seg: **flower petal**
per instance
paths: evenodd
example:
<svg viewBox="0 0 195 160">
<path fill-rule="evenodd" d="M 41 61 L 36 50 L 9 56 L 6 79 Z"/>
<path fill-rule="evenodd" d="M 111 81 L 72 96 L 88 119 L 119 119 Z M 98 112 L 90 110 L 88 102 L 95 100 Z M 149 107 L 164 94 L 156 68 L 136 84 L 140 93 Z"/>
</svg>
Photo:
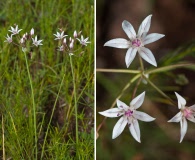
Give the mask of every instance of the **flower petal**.
<svg viewBox="0 0 195 160">
<path fill-rule="evenodd" d="M 188 108 L 192 109 L 194 112 L 195 110 L 195 105 L 193 105 Z"/>
<path fill-rule="evenodd" d="M 143 112 L 139 111 L 134 111 L 134 112 L 133 116 L 137 119 L 142 121 L 149 122 L 154 120 L 156 119 L 147 114 Z"/>
<path fill-rule="evenodd" d="M 189 114 L 191 115 L 188 115 L 187 119 L 192 122 L 195 123 L 195 118 L 193 114 Z"/>
<path fill-rule="evenodd" d="M 135 140 L 139 142 L 140 143 L 141 143 L 140 138 L 140 130 L 138 122 L 136 119 L 133 119 L 131 124 L 130 125 L 129 129 L 131 133 Z"/>
<path fill-rule="evenodd" d="M 117 48 L 121 48 L 126 49 L 130 47 L 130 42 L 128 40 L 121 38 L 118 38 L 110 40 L 103 45 L 106 46 Z"/>
<path fill-rule="evenodd" d="M 122 110 L 127 109 L 130 108 L 123 102 L 117 99 L 117 105 L 119 109 L 124 109 Z"/>
<path fill-rule="evenodd" d="M 145 31 L 146 34 L 149 30 L 151 22 L 151 19 L 152 15 L 150 15 L 146 17 L 141 24 L 139 28 L 137 36 L 140 37 L 142 36 Z"/>
<path fill-rule="evenodd" d="M 130 40 L 132 40 L 136 38 L 136 33 L 133 27 L 128 21 L 124 20 L 122 23 L 122 27 L 125 33 L 126 33 Z"/>
<path fill-rule="evenodd" d="M 181 143 L 187 131 L 187 121 L 184 117 L 181 122 L 180 120 L 181 132 L 180 139 L 180 143 Z"/>
<path fill-rule="evenodd" d="M 178 107 L 179 109 L 183 109 L 184 108 L 186 104 L 186 100 L 176 92 L 174 93 L 176 94 L 178 101 Z"/>
<path fill-rule="evenodd" d="M 99 114 L 103 115 L 103 116 L 112 118 L 113 117 L 117 117 L 121 115 L 122 111 L 121 109 L 117 108 L 111 108 L 113 109 L 109 109 L 102 112 L 99 112 Z"/>
<path fill-rule="evenodd" d="M 142 58 L 149 63 L 155 66 L 156 68 L 157 64 L 156 61 L 152 53 L 149 49 L 144 47 L 140 47 L 140 50 L 138 50 L 139 53 Z"/>
<path fill-rule="evenodd" d="M 144 100 L 145 95 L 145 91 L 133 99 L 130 103 L 130 106 L 133 106 L 134 110 L 135 109 L 139 108 L 142 104 Z"/>
<path fill-rule="evenodd" d="M 121 117 L 115 125 L 113 131 L 112 135 L 112 139 L 114 139 L 120 135 L 124 129 L 127 123 L 127 121 L 126 117 Z"/>
<path fill-rule="evenodd" d="M 136 53 L 138 49 L 136 48 L 129 48 L 126 54 L 125 59 L 126 64 L 127 68 L 129 67 L 131 63 L 134 59 L 136 55 Z"/>
<path fill-rule="evenodd" d="M 168 121 L 169 122 L 178 122 L 182 120 L 182 115 L 183 115 L 181 111 L 177 113 L 173 118 Z"/>
<path fill-rule="evenodd" d="M 143 45 L 145 45 L 156 41 L 165 36 L 166 35 L 155 33 L 154 33 L 147 35 L 143 40 Z"/>
</svg>

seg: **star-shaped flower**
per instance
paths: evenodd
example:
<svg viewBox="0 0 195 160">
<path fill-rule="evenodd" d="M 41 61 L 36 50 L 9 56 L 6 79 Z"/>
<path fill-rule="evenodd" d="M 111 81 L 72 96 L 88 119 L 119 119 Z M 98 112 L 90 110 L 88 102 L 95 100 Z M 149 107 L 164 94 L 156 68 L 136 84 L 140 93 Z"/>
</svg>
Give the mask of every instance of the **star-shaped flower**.
<svg viewBox="0 0 195 160">
<path fill-rule="evenodd" d="M 144 19 L 139 28 L 138 31 L 137 36 L 133 27 L 128 21 L 124 20 L 122 23 L 122 27 L 124 31 L 127 35 L 130 40 L 122 39 L 124 38 L 119 38 L 113 39 L 105 43 L 104 46 L 114 47 L 117 48 L 128 49 L 126 55 L 125 60 L 127 68 L 128 68 L 135 57 L 138 50 L 139 55 L 146 61 L 151 64 L 155 66 L 157 66 L 156 60 L 155 59 L 152 53 L 149 49 L 144 47 L 145 45 L 154 42 L 165 36 L 163 34 L 153 33 L 147 35 L 148 32 L 150 27 L 152 15 L 149 15 Z"/>
<path fill-rule="evenodd" d="M 180 143 L 181 143 L 187 131 L 187 118 L 190 121 L 195 123 L 195 117 L 194 119 L 195 113 L 195 105 L 189 106 L 191 107 L 187 107 L 185 106 L 186 104 L 186 100 L 181 96 L 177 93 L 175 91 L 176 96 L 178 100 L 178 107 L 180 110 L 181 111 L 177 113 L 173 118 L 168 121 L 169 122 L 180 122 L 181 129 L 180 132 L 181 136 L 180 134 Z"/>
<path fill-rule="evenodd" d="M 7 37 L 5 37 L 6 39 L 4 42 L 12 43 L 13 39 L 12 41 L 12 34 L 10 37 L 7 33 Z"/>
<path fill-rule="evenodd" d="M 56 38 L 53 40 L 58 40 L 62 39 L 67 36 L 69 35 L 64 35 L 64 31 L 60 32 L 62 33 L 57 32 L 57 34 L 53 34 Z"/>
<path fill-rule="evenodd" d="M 121 116 L 121 117 L 118 121 L 114 127 L 112 137 L 112 139 L 114 139 L 120 135 L 124 129 L 127 124 L 131 133 L 135 140 L 139 141 L 137 142 L 141 142 L 140 139 L 140 130 L 139 126 L 138 121 L 139 120 L 143 121 L 148 122 L 155 120 L 156 119 L 143 112 L 138 111 L 135 109 L 138 109 L 142 104 L 144 100 L 145 94 L 145 92 L 143 92 L 143 93 L 139 95 L 130 102 L 130 106 L 128 106 L 124 103 L 119 100 L 117 100 L 117 104 L 118 108 L 114 108 L 106 110 L 107 111 L 99 112 L 99 113 L 104 116 L 114 118 L 112 117 L 117 117 Z"/>
<path fill-rule="evenodd" d="M 88 43 L 92 43 L 90 42 L 88 42 L 89 37 L 88 37 L 84 39 L 83 35 L 81 35 L 81 39 L 77 38 L 76 38 L 80 43 L 81 45 L 86 46 L 87 46 Z"/>
<path fill-rule="evenodd" d="M 15 28 L 14 29 L 11 25 L 11 30 L 7 30 L 9 31 L 13 34 L 12 35 L 20 34 L 18 33 L 23 29 L 19 29 L 18 31 L 18 26 L 17 24 Z"/>
<path fill-rule="evenodd" d="M 41 42 L 44 40 L 37 40 L 37 36 L 34 37 L 36 38 L 32 38 L 33 42 L 33 43 L 37 48 L 39 45 L 43 45 Z"/>
</svg>

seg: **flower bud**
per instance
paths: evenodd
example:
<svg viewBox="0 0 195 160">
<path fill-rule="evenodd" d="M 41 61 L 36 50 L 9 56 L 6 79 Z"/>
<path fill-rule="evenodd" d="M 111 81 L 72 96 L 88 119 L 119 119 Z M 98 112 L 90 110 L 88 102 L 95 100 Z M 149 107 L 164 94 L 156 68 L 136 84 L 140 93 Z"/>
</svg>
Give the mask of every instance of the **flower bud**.
<svg viewBox="0 0 195 160">
<path fill-rule="evenodd" d="M 30 35 L 33 36 L 34 34 L 34 28 L 32 28 L 30 32 Z"/>
<path fill-rule="evenodd" d="M 73 36 L 75 37 L 73 38 L 77 38 L 77 33 L 75 29 Z"/>
</svg>

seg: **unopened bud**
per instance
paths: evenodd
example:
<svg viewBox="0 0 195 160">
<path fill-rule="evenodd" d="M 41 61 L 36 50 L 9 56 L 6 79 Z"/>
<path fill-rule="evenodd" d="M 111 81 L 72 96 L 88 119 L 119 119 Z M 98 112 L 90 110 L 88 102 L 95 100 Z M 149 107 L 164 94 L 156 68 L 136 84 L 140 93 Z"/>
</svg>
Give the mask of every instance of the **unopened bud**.
<svg viewBox="0 0 195 160">
<path fill-rule="evenodd" d="M 20 41 L 21 44 L 25 43 L 24 42 L 24 38 L 21 38 Z"/>
<path fill-rule="evenodd" d="M 33 34 L 34 36 L 34 28 L 32 28 L 30 32 L 31 37 Z"/>
<path fill-rule="evenodd" d="M 64 38 L 63 43 L 64 44 L 66 44 L 66 38 Z"/>
<path fill-rule="evenodd" d="M 74 46 L 74 41 L 72 41 L 69 46 L 71 50 Z"/>
<path fill-rule="evenodd" d="M 73 36 L 75 37 L 73 38 L 77 38 L 77 33 L 75 29 Z"/>
</svg>

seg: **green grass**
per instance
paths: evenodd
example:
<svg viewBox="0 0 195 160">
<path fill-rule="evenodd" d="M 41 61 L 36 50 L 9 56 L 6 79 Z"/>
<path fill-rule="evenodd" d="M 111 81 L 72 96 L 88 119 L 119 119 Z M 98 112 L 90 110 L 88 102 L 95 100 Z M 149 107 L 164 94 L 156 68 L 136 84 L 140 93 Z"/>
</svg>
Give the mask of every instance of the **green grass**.
<svg viewBox="0 0 195 160">
<path fill-rule="evenodd" d="M 94 159 L 94 138 L 93 127 L 94 119 L 93 115 L 94 111 L 94 84 L 93 80 L 94 60 L 94 7 L 93 1 L 65 0 L 60 0 L 56 1 L 50 0 L 9 0 L 0 3 L 0 38 L 2 43 L 0 45 L 0 111 L 1 123 L 0 156 L 1 159 L 59 159 Z M 38 35 L 38 39 L 43 39 L 43 46 L 32 49 L 32 59 L 27 52 L 26 57 L 20 48 L 11 44 L 3 43 L 10 27 L 17 24 L 22 30 L 20 35 L 30 31 L 31 27 L 35 29 L 35 35 Z M 81 31 L 84 37 L 89 37 L 90 44 L 84 48 L 79 48 L 77 53 L 84 52 L 81 56 L 71 56 L 57 51 L 58 42 L 54 40 L 53 34 L 60 30 L 59 28 L 65 31 L 65 34 L 73 36 L 74 30 Z"/>
</svg>

